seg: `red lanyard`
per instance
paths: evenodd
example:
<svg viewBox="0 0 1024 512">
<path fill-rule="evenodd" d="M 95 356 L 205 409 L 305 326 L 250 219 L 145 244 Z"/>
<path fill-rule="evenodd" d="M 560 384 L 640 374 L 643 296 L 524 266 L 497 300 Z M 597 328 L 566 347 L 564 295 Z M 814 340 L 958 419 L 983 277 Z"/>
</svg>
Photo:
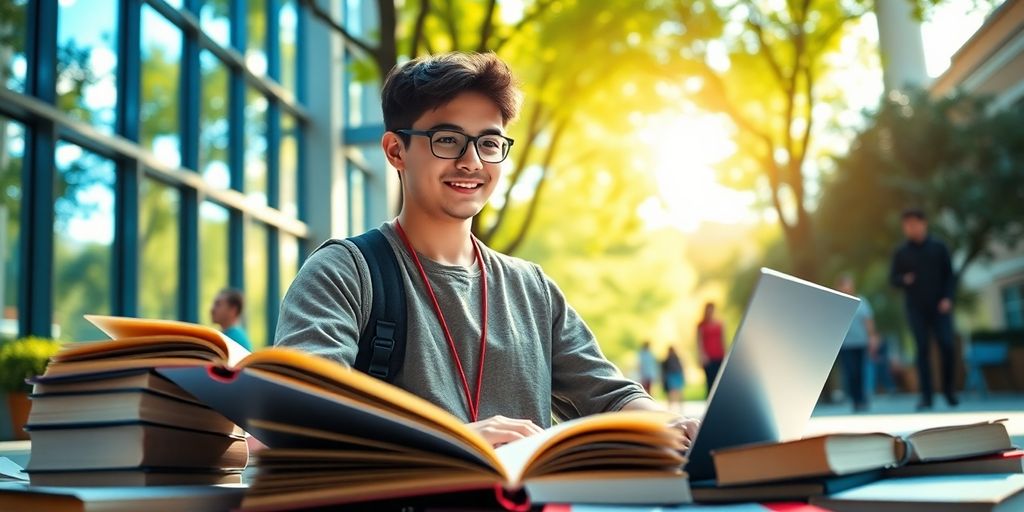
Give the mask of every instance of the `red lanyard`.
<svg viewBox="0 0 1024 512">
<path fill-rule="evenodd" d="M 441 309 L 423 266 L 397 218 L 395 223 L 399 234 L 416 265 L 423 280 L 446 338 L 455 361 L 455 365 L 462 383 L 472 422 L 478 421 L 479 407 L 483 376 L 486 351 L 486 342 L 488 309 L 486 271 L 478 243 L 473 237 L 475 257 L 481 271 L 482 310 L 479 367 L 477 377 L 475 400 L 470 389 L 469 384 L 453 339 Z"/>
</svg>

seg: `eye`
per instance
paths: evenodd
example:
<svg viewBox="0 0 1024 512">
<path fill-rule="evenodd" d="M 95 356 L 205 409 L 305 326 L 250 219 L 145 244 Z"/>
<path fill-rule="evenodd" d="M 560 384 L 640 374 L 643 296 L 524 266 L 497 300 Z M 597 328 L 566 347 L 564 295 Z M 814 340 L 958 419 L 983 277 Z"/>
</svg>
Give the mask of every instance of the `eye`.
<svg viewBox="0 0 1024 512">
<path fill-rule="evenodd" d="M 435 144 L 436 143 L 449 145 L 453 145 L 457 143 L 457 138 L 453 136 L 439 136 L 434 139 Z"/>
</svg>

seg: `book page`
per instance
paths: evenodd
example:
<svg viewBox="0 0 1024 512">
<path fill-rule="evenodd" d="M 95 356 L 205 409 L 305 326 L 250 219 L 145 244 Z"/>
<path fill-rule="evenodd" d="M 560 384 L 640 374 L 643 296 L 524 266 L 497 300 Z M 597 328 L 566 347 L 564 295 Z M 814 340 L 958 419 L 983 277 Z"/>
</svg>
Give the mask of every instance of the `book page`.
<svg viewBox="0 0 1024 512">
<path fill-rule="evenodd" d="M 170 336 L 175 335 L 206 340 L 213 344 L 225 362 L 226 366 L 233 367 L 251 353 L 235 341 L 216 329 L 191 323 L 176 321 L 96 315 L 84 315 L 87 320 L 113 339 L 142 337 L 156 335 Z"/>
<path fill-rule="evenodd" d="M 252 368 L 300 379 L 312 385 L 379 408 L 388 409 L 393 413 L 409 418 L 452 436 L 471 446 L 487 459 L 498 465 L 498 460 L 493 448 L 482 436 L 465 425 L 455 416 L 414 394 L 324 358 L 289 348 L 277 347 L 255 352 L 241 363 L 240 367 Z M 281 371 L 282 368 L 296 370 L 292 372 Z"/>
<path fill-rule="evenodd" d="M 669 430 L 668 423 L 677 416 L 667 412 L 645 411 L 619 411 L 580 418 L 559 424 L 540 433 L 499 447 L 496 452 L 507 473 L 510 486 L 517 487 L 521 485 L 524 474 L 529 470 L 531 464 L 546 450 L 554 447 L 562 441 L 584 434 L 605 430 L 613 430 L 657 434 Z"/>
</svg>

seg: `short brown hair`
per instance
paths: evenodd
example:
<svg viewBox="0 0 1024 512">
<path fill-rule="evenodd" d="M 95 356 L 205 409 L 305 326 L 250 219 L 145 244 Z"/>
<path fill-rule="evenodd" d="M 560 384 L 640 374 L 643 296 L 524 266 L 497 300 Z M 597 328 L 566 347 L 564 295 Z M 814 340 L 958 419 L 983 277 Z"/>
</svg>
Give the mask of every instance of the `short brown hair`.
<svg viewBox="0 0 1024 512">
<path fill-rule="evenodd" d="M 477 92 L 491 99 L 501 112 L 505 125 L 517 117 L 521 96 L 518 85 L 508 65 L 492 53 L 454 52 L 415 59 L 392 69 L 385 80 L 382 91 L 382 107 L 385 129 L 391 131 L 411 128 L 413 123 L 426 112 L 447 104 L 460 94 L 469 91 Z"/>
<path fill-rule="evenodd" d="M 223 296 L 228 305 L 237 309 L 238 315 L 242 314 L 244 306 L 244 297 L 241 291 L 233 288 L 225 288 L 218 293 Z"/>
</svg>

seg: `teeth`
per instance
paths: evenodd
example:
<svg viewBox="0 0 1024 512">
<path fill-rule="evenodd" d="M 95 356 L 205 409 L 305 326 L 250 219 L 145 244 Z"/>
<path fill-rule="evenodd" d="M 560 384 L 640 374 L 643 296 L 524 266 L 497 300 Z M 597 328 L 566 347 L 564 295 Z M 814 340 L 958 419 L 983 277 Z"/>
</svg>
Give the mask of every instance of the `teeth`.
<svg viewBox="0 0 1024 512">
<path fill-rule="evenodd" d="M 465 188 L 470 189 L 475 188 L 479 185 L 476 183 L 472 183 L 454 182 L 450 182 L 450 185 L 455 186 L 461 188 Z"/>
</svg>

